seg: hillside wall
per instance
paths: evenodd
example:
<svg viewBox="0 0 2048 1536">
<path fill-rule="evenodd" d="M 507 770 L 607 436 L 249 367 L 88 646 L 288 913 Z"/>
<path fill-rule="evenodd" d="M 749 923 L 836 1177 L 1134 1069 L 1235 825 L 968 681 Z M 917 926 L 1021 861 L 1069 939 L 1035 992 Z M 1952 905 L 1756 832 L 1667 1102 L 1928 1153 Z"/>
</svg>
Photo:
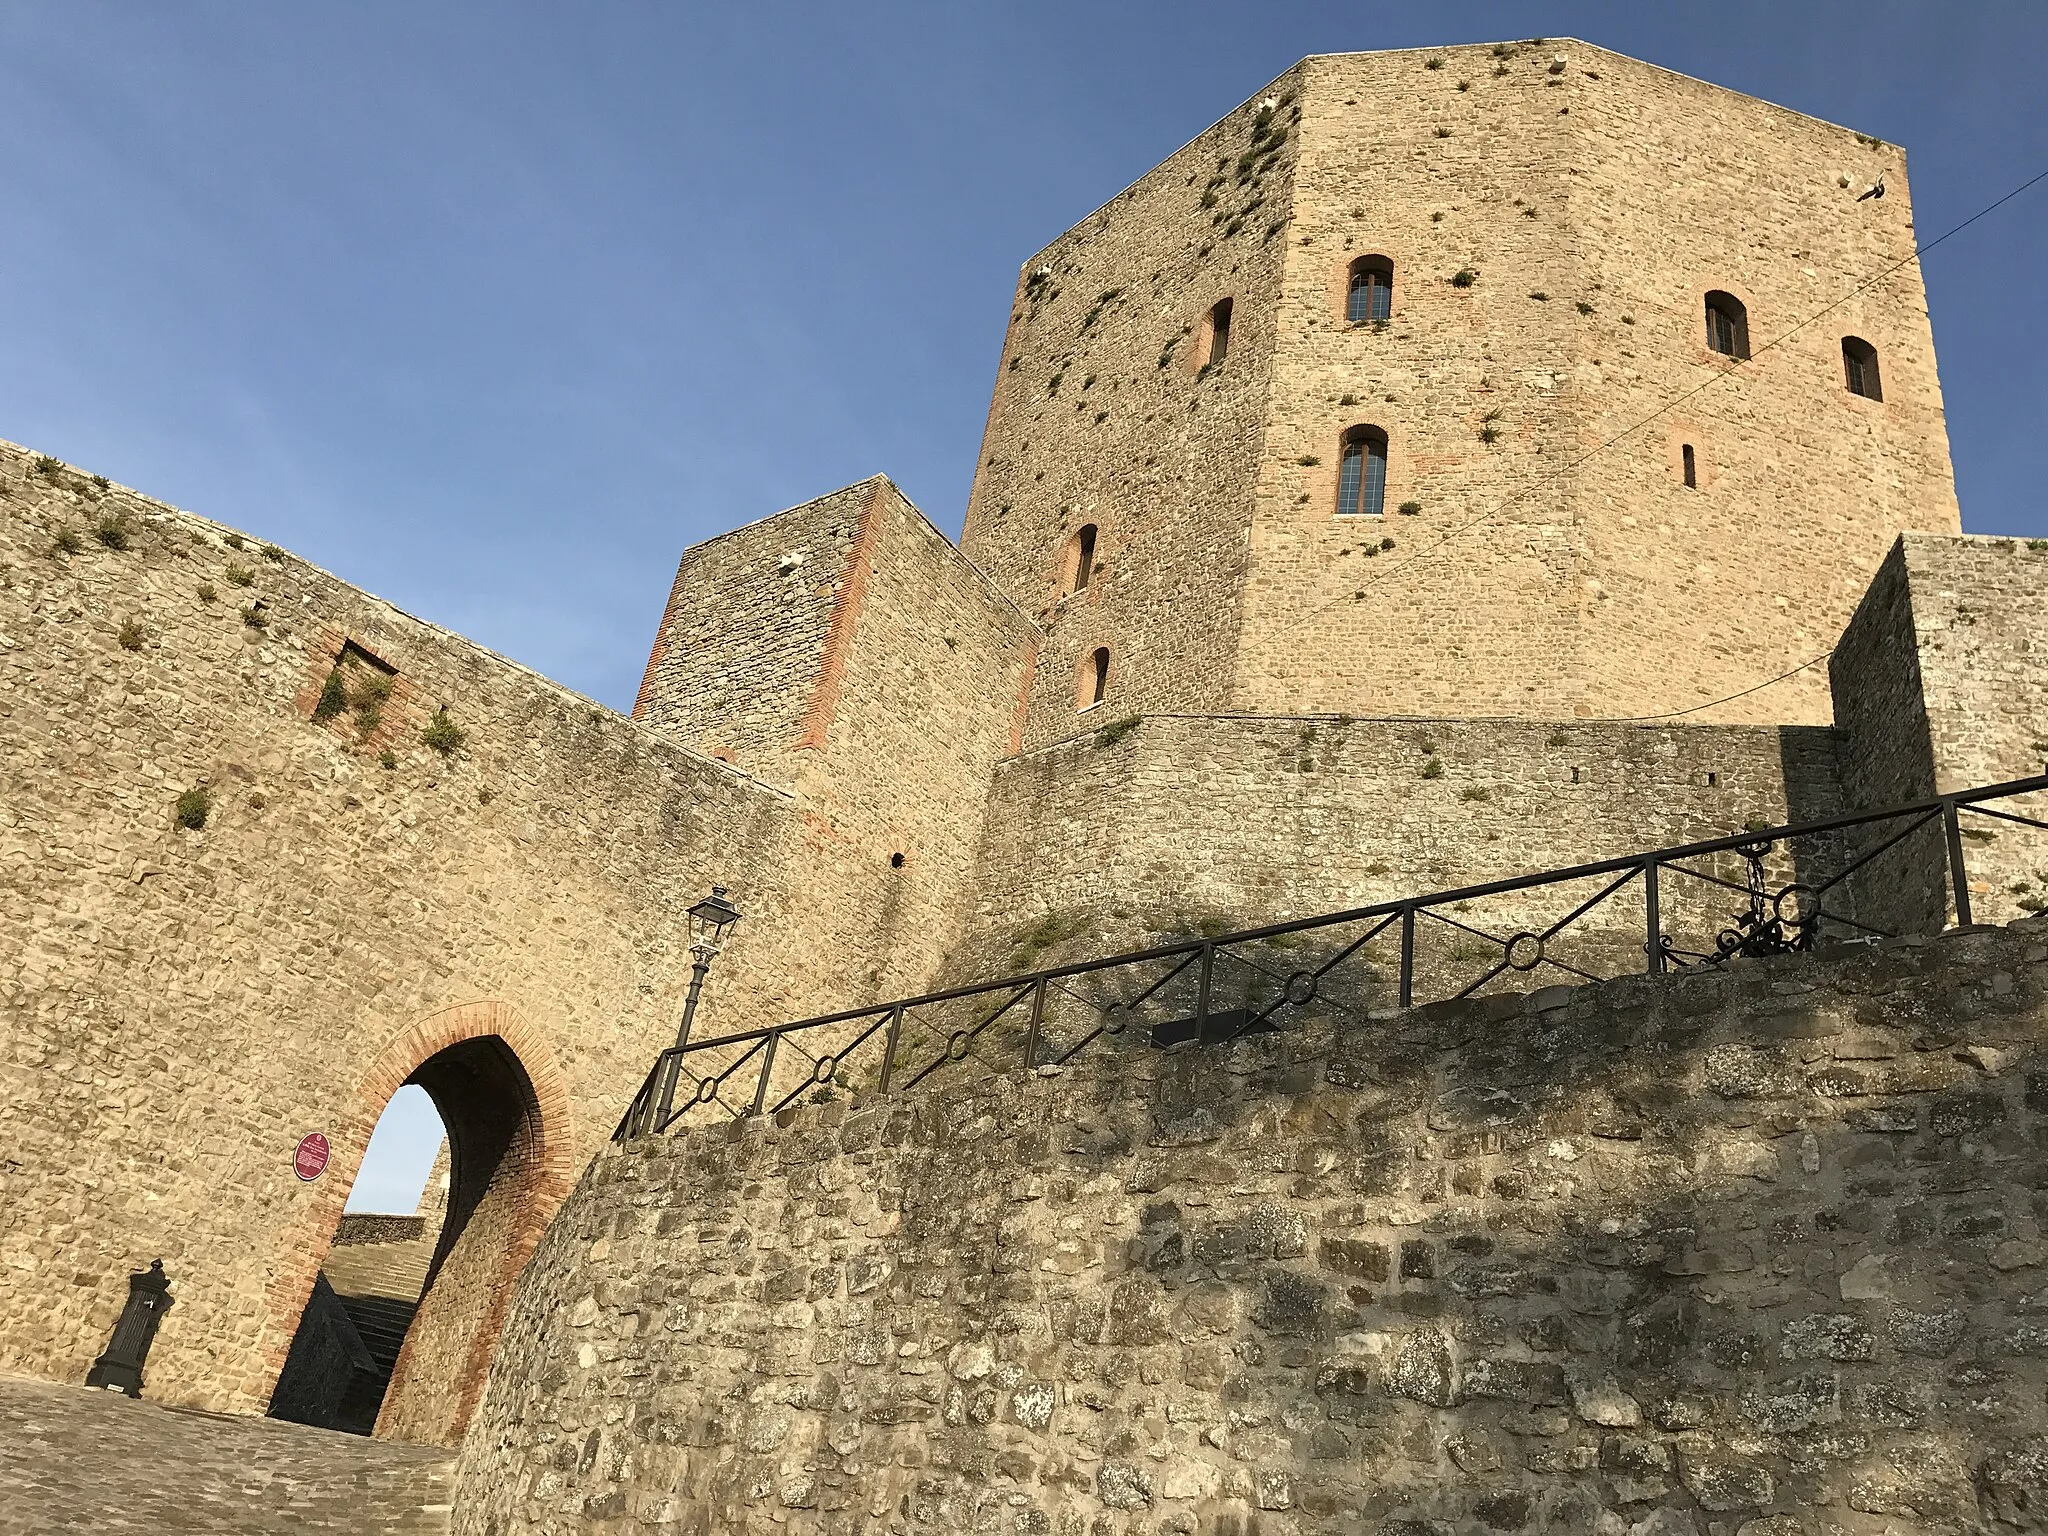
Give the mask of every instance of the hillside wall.
<svg viewBox="0 0 2048 1536">
<path fill-rule="evenodd" d="M 2015 927 L 1465 1004 L 1190 1053 L 1101 1050 L 1060 1074 L 979 1080 L 638 1142 L 595 1161 L 533 1261 L 459 1471 L 456 1529 L 471 1536 L 581 1531 L 1170 1533 L 1194 1536 L 1446 1531 L 1789 1533 L 1819 1515 L 1848 1531 L 2029 1529 L 2048 1496 L 2048 1330 L 2043 1314 L 2048 922 Z"/>
</svg>

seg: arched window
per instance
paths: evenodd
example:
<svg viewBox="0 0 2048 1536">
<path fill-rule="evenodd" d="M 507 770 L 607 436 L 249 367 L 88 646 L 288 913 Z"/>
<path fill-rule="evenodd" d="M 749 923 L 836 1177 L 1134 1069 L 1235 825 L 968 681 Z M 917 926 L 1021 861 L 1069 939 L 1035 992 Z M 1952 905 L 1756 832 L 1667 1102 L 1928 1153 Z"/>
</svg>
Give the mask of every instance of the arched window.
<svg viewBox="0 0 2048 1536">
<path fill-rule="evenodd" d="M 1083 660 L 1077 681 L 1077 706 L 1084 710 L 1102 702 L 1106 695 L 1111 663 L 1111 652 L 1106 646 L 1096 649 Z"/>
<path fill-rule="evenodd" d="M 1383 515 L 1384 505 L 1388 438 L 1383 430 L 1371 426 L 1355 426 L 1344 434 L 1339 468 L 1337 515 Z"/>
<path fill-rule="evenodd" d="M 1066 559 L 1065 586 L 1068 593 L 1078 593 L 1089 585 L 1094 564 L 1098 526 L 1089 524 L 1079 529 L 1070 540 Z"/>
<path fill-rule="evenodd" d="M 1717 290 L 1705 294 L 1705 305 L 1708 344 L 1712 350 L 1737 359 L 1746 360 L 1750 355 L 1745 305 L 1731 294 Z"/>
<path fill-rule="evenodd" d="M 1204 363 L 1209 368 L 1219 367 L 1225 359 L 1229 348 L 1233 303 L 1229 297 L 1218 301 L 1209 312 L 1207 328 L 1208 342 Z"/>
<path fill-rule="evenodd" d="M 1875 347 L 1860 338 L 1851 336 L 1843 338 L 1842 347 L 1847 387 L 1851 393 L 1877 401 L 1882 399 L 1877 353 Z"/>
<path fill-rule="evenodd" d="M 1392 262 L 1384 256 L 1371 255 L 1359 258 L 1350 264 L 1345 315 L 1348 322 L 1356 323 L 1390 319 L 1393 276 Z"/>
</svg>

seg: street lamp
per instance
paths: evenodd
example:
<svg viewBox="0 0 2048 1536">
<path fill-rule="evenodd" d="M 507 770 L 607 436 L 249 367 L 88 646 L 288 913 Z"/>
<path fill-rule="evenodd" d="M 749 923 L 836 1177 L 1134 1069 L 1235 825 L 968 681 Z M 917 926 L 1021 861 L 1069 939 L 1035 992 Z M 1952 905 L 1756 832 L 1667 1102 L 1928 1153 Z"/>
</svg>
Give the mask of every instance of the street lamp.
<svg viewBox="0 0 2048 1536">
<path fill-rule="evenodd" d="M 728 899 L 724 886 L 713 885 L 711 895 L 694 904 L 687 912 L 693 961 L 693 973 L 676 1041 L 678 1050 L 686 1046 L 703 984 L 711 962 L 721 951 L 726 936 L 736 925 L 742 915 Z"/>
<path fill-rule="evenodd" d="M 724 940 L 743 915 L 728 899 L 725 887 L 714 885 L 710 894 L 687 909 L 693 972 L 673 1051 L 664 1053 L 667 1068 L 661 1073 L 661 1089 L 655 1131 L 664 1130 L 670 1121 L 674 1096 L 701 991 L 712 960 L 720 953 Z"/>
</svg>

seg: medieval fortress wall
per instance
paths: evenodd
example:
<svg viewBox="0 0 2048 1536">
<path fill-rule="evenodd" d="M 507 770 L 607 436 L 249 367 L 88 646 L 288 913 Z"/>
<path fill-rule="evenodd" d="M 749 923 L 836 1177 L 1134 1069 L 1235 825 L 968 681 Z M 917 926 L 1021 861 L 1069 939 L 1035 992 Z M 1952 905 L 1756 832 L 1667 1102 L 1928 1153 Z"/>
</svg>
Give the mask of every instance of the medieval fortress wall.
<svg viewBox="0 0 2048 1536">
<path fill-rule="evenodd" d="M 963 535 L 956 548 L 882 475 L 712 539 L 684 554 L 632 717 L 621 717 L 262 544 L 19 449 L 0 449 L 0 1369 L 76 1381 L 105 1341 L 129 1271 L 163 1257 L 177 1298 L 148 1369 L 152 1396 L 243 1413 L 266 1405 L 373 1124 L 399 1084 L 420 1081 L 450 1121 L 451 1218 L 379 1432 L 453 1444 L 477 1402 L 526 1256 L 672 1034 L 690 969 L 683 911 L 718 882 L 747 914 L 712 976 L 700 1037 L 878 1001 L 951 980 L 1522 873 L 2038 772 L 2048 752 L 2048 546 L 1960 536 L 1900 152 L 1795 114 L 1571 42 L 1306 59 L 1024 266 Z M 720 1454 L 765 1456 L 786 1432 L 747 1426 L 791 1385 L 820 1301 L 872 1296 L 836 1277 L 758 1287 L 770 1194 L 734 1194 L 723 1157 L 800 1185 L 804 1158 L 886 1235 L 912 1209 L 874 1181 L 942 1183 L 920 1111 L 863 1108 L 888 1143 L 701 1139 L 599 1165 L 574 1231 L 622 1246 L 594 1316 L 651 1318 L 708 1263 L 782 1331 L 768 1385 L 724 1343 L 717 1370 L 750 1407 L 692 1430 Z M 559 1357 L 572 1251 L 553 1249 L 492 1390 L 508 1457 L 540 1446 L 541 1397 L 568 1390 L 580 1415 L 630 1388 Z M 998 1114 L 1086 1120 L 1090 1167 L 1062 1187 L 1102 1225 L 1160 1225 L 1123 1204 L 1119 1097 L 1108 1080 L 996 1089 Z M 919 1301 L 1003 1298 L 954 1285 L 1042 1180 L 1039 1150 L 1011 1182 L 963 1183 L 920 1258 Z M 2048 901 L 2048 842 L 2016 825 L 1972 849 L 1976 919 L 2004 923 Z M 1259 1121 L 1446 1161 L 1408 1122 L 1363 1123 L 1290 1068 Z M 1056 1482 L 1130 1514 L 1150 1410 L 1062 1459 Z M 1282 1406 L 1224 1432 L 1253 1444 L 1327 1420 L 1423 1447 L 1409 1408 L 1313 1413 Z M 1938 839 L 1875 902 L 1912 932 L 1949 921 Z M 1337 512 L 1345 442 L 1368 427 L 1385 449 L 1380 513 Z M 1229 1308 L 1214 1391 L 1242 1366 L 1306 1371 L 1307 1345 L 1259 1341 Z M 588 1446 L 571 1482 L 607 1510 L 642 1496 L 580 1420 Z M 1127 1354 L 1111 1391 L 1068 1380 L 1028 1400 L 1097 1414 L 1159 1363 Z M 1708 350 L 1703 307 L 1717 289 L 1747 306 L 1752 362 Z M 1370 256 L 1393 277 L 1385 322 L 1344 319 L 1351 266 Z M 1245 1195 L 1348 1209 L 1329 1165 Z M 1235 1068 L 1138 1069 L 1128 1093 L 1210 1092 Z M 1883 399 L 1849 392 L 1840 347 L 1853 334 L 1877 347 Z M 1691 1158 L 1762 1134 L 1731 1114 L 1678 1132 Z M 1084 1238 L 1052 1221 L 1034 1266 L 1077 1274 Z M 858 1498 L 965 1499 L 850 1468 Z M 333 1169 L 301 1184 L 290 1152 L 306 1130 L 331 1137 Z M 658 1200 L 695 1202 L 653 1231 L 699 1234 L 664 1257 L 638 1224 Z M 1670 1472 L 1683 1425 L 1612 1454 Z M 1899 270 L 1811 328 L 1792 326 L 1887 264 Z M 520 1472 L 502 1490 L 540 1523 L 563 1517 Z M 1276 1514 L 1216 1470 L 1186 1487 Z M 664 1156 L 716 1175 L 699 1191 L 668 1187 Z M 1675 393 L 1711 388 L 1581 463 Z M 797 1475 L 761 1482 L 801 1529 Z M 1392 1237 L 1334 1236 L 1359 1265 Z M 821 1407 L 821 1444 L 860 1439 Z M 1762 1051 L 1761 1013 L 1726 1027 Z M 960 1413 L 1013 1401 L 974 1385 Z M 942 1454 L 995 1466 L 959 1435 Z M 1373 1323 L 1387 1363 L 1411 1347 Z"/>
<path fill-rule="evenodd" d="M 2036 1529 L 2048 1483 L 2048 1313 L 2043 1310 L 2048 919 L 2010 929 L 1465 1004 L 1176 1055 L 1106 1044 L 1057 1074 L 999 1076 L 644 1140 L 601 1155 L 538 1252 L 458 1476 L 457 1530 L 468 1536 L 589 1531 L 1146 1533 L 1150 1536 L 1778 1533 Z"/>
</svg>

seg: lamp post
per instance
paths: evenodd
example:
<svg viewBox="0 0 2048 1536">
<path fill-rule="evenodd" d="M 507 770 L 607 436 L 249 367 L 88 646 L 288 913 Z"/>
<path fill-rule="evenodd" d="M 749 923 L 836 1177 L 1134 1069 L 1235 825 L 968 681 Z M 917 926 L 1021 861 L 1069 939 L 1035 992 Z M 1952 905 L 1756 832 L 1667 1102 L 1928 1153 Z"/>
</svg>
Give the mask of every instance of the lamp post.
<svg viewBox="0 0 2048 1536">
<path fill-rule="evenodd" d="M 720 953 L 725 939 L 743 915 L 728 899 L 725 887 L 714 885 L 710 895 L 694 904 L 687 910 L 693 963 L 693 972 L 673 1050 L 667 1054 L 669 1064 L 663 1076 L 656 1131 L 665 1128 L 670 1118 L 675 1088 L 681 1069 L 682 1054 L 687 1044 L 706 975 L 713 959 Z"/>
</svg>

